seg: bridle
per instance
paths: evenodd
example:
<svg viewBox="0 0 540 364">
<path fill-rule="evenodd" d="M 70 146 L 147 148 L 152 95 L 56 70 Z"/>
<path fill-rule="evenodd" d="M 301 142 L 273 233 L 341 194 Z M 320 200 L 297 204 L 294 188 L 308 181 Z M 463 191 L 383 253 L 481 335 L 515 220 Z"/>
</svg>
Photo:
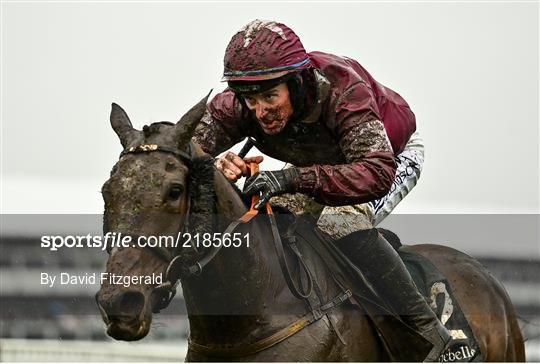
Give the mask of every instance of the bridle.
<svg viewBox="0 0 540 364">
<path fill-rule="evenodd" d="M 153 294 L 156 299 L 151 311 L 158 313 L 169 305 L 176 293 L 176 288 L 181 277 L 186 277 L 200 275 L 203 269 L 217 254 L 221 250 L 221 245 L 211 247 L 201 259 L 186 267 L 182 256 L 159 245 L 145 247 L 153 252 L 168 264 L 161 284 L 153 288 Z M 286 260 L 282 242 L 278 229 L 276 220 L 269 204 L 266 204 L 266 211 L 269 218 L 270 225 L 278 260 L 287 284 L 293 295 L 299 299 L 307 299 L 313 292 L 313 279 L 312 274 L 303 259 L 295 244 L 289 244 L 289 247 L 296 256 L 307 277 L 307 288 L 303 289 L 299 288 L 293 280 Z M 160 146 L 156 144 L 143 144 L 125 149 L 119 157 L 129 154 L 160 152 L 171 154 L 187 165 L 190 170 L 193 164 L 193 146 L 190 141 L 186 151 Z M 222 236 L 229 236 L 241 224 L 247 223 L 259 213 L 254 207 L 258 197 L 253 195 L 251 207 L 242 217 L 231 222 L 225 230 Z M 249 139 L 240 154 L 248 150 L 253 142 Z M 251 175 L 258 173 L 258 165 L 251 165 Z"/>
<path fill-rule="evenodd" d="M 324 305 L 313 292 L 314 283 L 312 275 L 304 261 L 296 245 L 294 237 L 289 241 L 289 247 L 298 260 L 307 277 L 308 283 L 308 288 L 301 290 L 294 282 L 287 263 L 276 221 L 269 203 L 266 207 L 270 222 L 271 230 L 280 266 L 287 284 L 295 297 L 305 300 L 311 310 L 294 322 L 271 335 L 256 342 L 238 347 L 231 347 L 221 348 L 208 346 L 189 340 L 189 349 L 204 355 L 226 358 L 236 358 L 254 354 L 269 348 L 293 335 L 314 322 L 327 315 L 327 313 L 349 299 L 352 295 L 349 290 L 344 290 Z M 149 249 L 168 264 L 162 284 L 155 287 L 153 293 L 157 297 L 151 312 L 158 313 L 169 305 L 176 293 L 176 288 L 181 277 L 186 277 L 200 275 L 204 267 L 209 264 L 221 249 L 221 245 L 212 246 L 201 259 L 186 267 L 181 255 L 158 245 L 152 246 L 147 245 L 144 249 Z M 186 151 L 164 147 L 154 144 L 143 144 L 125 149 L 120 156 L 137 153 L 161 152 L 171 154 L 187 165 L 191 169 L 194 160 L 192 143 L 190 141 Z M 258 202 L 258 196 L 253 196 L 251 207 L 244 215 L 230 223 L 223 233 L 224 236 L 230 235 L 240 224 L 247 223 L 258 214 L 258 210 L 254 209 L 254 205 Z M 343 340 L 333 321 L 329 320 L 334 330 L 343 343 Z M 258 165 L 251 164 L 251 175 L 258 171 Z M 245 150 L 248 144 L 242 149 Z"/>
<path fill-rule="evenodd" d="M 168 265 L 161 283 L 158 286 L 154 287 L 153 294 L 156 298 L 155 302 L 152 308 L 152 313 L 158 313 L 169 305 L 176 293 L 176 289 L 180 278 L 183 277 L 200 275 L 203 269 L 215 256 L 220 248 L 213 247 L 201 259 L 186 267 L 181 255 L 157 244 L 152 246 L 146 245 L 145 248 L 151 251 Z M 121 152 L 120 157 L 129 154 L 134 154 L 156 152 L 161 152 L 173 155 L 182 162 L 186 164 L 190 170 L 193 163 L 194 157 L 193 153 L 194 147 L 190 141 L 185 151 L 178 149 L 165 147 L 155 144 L 143 144 L 133 147 L 128 148 Z"/>
</svg>

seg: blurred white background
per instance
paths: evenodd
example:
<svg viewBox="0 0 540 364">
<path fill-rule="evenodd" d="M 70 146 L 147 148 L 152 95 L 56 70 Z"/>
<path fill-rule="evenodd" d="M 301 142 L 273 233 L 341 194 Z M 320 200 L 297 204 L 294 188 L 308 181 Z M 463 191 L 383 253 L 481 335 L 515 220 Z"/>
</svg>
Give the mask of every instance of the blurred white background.
<svg viewBox="0 0 540 364">
<path fill-rule="evenodd" d="M 137 128 L 157 120 L 175 121 L 213 87 L 215 93 L 225 88 L 220 82 L 224 50 L 231 36 L 243 25 L 256 18 L 279 20 L 291 26 L 302 39 L 307 50 L 321 50 L 351 57 L 359 61 L 379 81 L 400 93 L 411 105 L 426 145 L 426 161 L 421 182 L 394 212 L 401 213 L 539 213 L 538 104 L 538 3 L 404 3 L 222 3 L 36 2 L 9 2 L 2 5 L 2 213 L 99 213 L 103 210 L 99 191 L 120 151 L 120 145 L 109 124 L 110 103 L 114 101 L 124 107 Z M 268 162 L 262 168 L 280 168 L 282 163 Z"/>
</svg>

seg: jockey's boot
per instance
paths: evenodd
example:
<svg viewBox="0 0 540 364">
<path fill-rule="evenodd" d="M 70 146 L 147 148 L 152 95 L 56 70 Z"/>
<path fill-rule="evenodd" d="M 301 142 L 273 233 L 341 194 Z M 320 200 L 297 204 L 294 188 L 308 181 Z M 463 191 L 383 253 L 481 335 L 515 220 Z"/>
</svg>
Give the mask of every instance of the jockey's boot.
<svg viewBox="0 0 540 364">
<path fill-rule="evenodd" d="M 362 272 L 379 294 L 387 300 L 395 312 L 399 314 L 403 321 L 416 330 L 434 346 L 424 361 L 429 362 L 438 362 L 440 354 L 445 350 L 451 339 L 449 331 L 443 326 L 418 290 L 403 262 L 395 250 L 381 234 L 375 228 L 354 233 L 336 241 L 336 245 Z"/>
</svg>

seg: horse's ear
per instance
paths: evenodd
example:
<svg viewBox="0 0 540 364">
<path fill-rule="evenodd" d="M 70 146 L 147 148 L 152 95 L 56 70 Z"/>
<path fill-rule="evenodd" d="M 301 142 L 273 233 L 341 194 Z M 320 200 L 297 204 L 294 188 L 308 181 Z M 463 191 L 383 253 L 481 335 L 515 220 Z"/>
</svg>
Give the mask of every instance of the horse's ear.
<svg viewBox="0 0 540 364">
<path fill-rule="evenodd" d="M 138 132 L 137 130 L 133 128 L 132 124 L 127 114 L 120 106 L 113 102 L 111 111 L 110 118 L 111 125 L 114 130 L 120 139 L 122 145 L 125 149 L 129 144 L 132 139 L 133 140 Z"/>
<path fill-rule="evenodd" d="M 213 90 L 209 90 L 211 91 L 200 101 L 187 112 L 179 121 L 176 125 L 175 133 L 177 142 L 180 147 L 186 144 L 190 141 L 191 137 L 194 132 L 196 127 L 202 118 L 206 110 L 206 105 L 208 98 Z"/>
</svg>

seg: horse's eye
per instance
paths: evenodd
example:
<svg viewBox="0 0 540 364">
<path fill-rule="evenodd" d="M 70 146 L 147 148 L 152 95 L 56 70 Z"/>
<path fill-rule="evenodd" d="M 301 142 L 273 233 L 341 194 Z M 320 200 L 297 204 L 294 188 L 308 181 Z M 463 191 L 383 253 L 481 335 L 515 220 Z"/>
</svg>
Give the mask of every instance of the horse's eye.
<svg viewBox="0 0 540 364">
<path fill-rule="evenodd" d="M 169 191 L 168 197 L 170 198 L 168 199 L 175 200 L 177 199 L 182 195 L 183 191 L 183 186 L 179 185 L 172 185 Z"/>
</svg>

